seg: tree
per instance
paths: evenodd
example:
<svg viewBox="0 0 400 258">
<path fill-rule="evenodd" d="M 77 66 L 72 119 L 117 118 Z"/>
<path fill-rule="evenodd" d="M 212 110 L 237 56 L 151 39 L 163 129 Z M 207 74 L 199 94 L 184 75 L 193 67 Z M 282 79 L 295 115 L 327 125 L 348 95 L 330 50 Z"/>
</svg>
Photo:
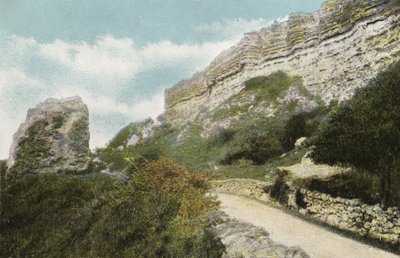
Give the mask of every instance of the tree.
<svg viewBox="0 0 400 258">
<path fill-rule="evenodd" d="M 313 158 L 316 162 L 334 165 L 352 166 L 361 170 L 366 170 L 379 175 L 381 184 L 381 204 L 386 207 L 391 199 L 392 181 L 393 173 L 398 173 L 400 151 L 400 62 L 392 65 L 387 69 L 379 74 L 364 88 L 357 90 L 353 98 L 341 104 L 332 114 L 328 122 L 315 138 L 314 143 L 316 147 L 313 154 Z"/>
</svg>

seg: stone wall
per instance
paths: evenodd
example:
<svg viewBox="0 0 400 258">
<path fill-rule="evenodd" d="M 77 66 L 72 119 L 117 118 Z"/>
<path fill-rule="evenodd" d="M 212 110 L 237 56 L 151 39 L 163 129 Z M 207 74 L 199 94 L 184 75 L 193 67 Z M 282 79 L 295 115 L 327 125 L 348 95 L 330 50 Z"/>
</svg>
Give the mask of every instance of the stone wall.
<svg viewBox="0 0 400 258">
<path fill-rule="evenodd" d="M 223 193 L 239 195 L 253 198 L 262 201 L 272 201 L 268 194 L 265 190 L 270 184 L 266 182 L 258 180 L 252 179 L 229 179 L 227 180 L 217 180 L 212 182 L 212 188 L 214 192 L 219 193 Z"/>
<path fill-rule="evenodd" d="M 364 204 L 358 199 L 346 199 L 338 197 L 334 198 L 330 195 L 304 189 L 290 189 L 287 200 L 287 206 L 322 222 L 338 228 L 356 233 L 362 236 L 366 236 L 371 238 L 381 240 L 396 245 L 400 244 L 400 213 L 398 208 L 394 207 L 389 208 L 385 211 L 378 205 L 375 206 Z"/>
<path fill-rule="evenodd" d="M 248 33 L 237 45 L 225 51 L 220 55 L 204 70 L 194 75 L 191 79 L 183 81 L 174 87 L 166 91 L 166 119 L 173 124 L 178 125 L 193 120 L 197 115 L 205 110 L 212 110 L 230 97 L 244 88 L 244 82 L 251 78 L 259 76 L 266 76 L 280 70 L 286 72 L 290 75 L 303 77 L 304 85 L 308 91 L 315 95 L 319 95 L 327 103 L 332 99 L 342 100 L 350 97 L 356 88 L 363 86 L 380 71 L 391 63 L 399 59 L 400 47 L 398 43 L 400 39 L 400 0 L 332 0 L 325 3 L 319 11 L 313 14 L 295 14 L 290 16 L 288 21 L 274 24 L 257 32 Z"/>
<path fill-rule="evenodd" d="M 368 205 L 363 203 L 357 199 L 346 199 L 338 197 L 335 198 L 327 194 L 289 186 L 288 187 L 286 202 L 282 204 L 289 208 L 297 211 L 305 215 L 334 227 L 352 232 L 364 237 L 380 240 L 395 245 L 400 245 L 400 213 L 399 208 L 395 207 L 388 208 L 385 212 L 379 205 Z M 270 184 L 263 181 L 251 179 L 232 179 L 216 181 L 212 183 L 214 191 L 224 193 L 245 196 L 269 203 L 274 202 L 266 191 L 272 188 Z"/>
<path fill-rule="evenodd" d="M 289 247 L 278 244 L 272 241 L 269 237 L 269 233 L 262 228 L 254 226 L 254 225 L 236 220 L 231 218 L 223 212 L 217 211 L 212 213 L 208 216 L 209 230 L 211 234 L 218 238 L 225 247 L 225 251 L 221 258 L 242 257 L 263 258 L 267 257 L 282 258 L 309 258 L 309 256 L 301 249 L 297 247 Z"/>
</svg>

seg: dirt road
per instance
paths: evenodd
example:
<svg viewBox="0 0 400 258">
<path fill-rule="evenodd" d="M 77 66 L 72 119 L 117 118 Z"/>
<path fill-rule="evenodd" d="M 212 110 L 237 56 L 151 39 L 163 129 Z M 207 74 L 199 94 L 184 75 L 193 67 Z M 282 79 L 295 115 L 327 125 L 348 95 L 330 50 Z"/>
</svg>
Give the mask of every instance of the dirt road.
<svg viewBox="0 0 400 258">
<path fill-rule="evenodd" d="M 257 201 L 244 197 L 219 193 L 218 195 L 223 210 L 231 216 L 238 219 L 266 229 L 270 234 L 271 239 L 276 242 L 288 246 L 296 246 L 300 247 L 313 258 L 369 258 L 367 257 L 376 258 L 399 258 L 400 256 L 395 255 L 336 234 L 316 225 L 312 224 L 290 215 L 278 209 L 270 207 Z"/>
</svg>

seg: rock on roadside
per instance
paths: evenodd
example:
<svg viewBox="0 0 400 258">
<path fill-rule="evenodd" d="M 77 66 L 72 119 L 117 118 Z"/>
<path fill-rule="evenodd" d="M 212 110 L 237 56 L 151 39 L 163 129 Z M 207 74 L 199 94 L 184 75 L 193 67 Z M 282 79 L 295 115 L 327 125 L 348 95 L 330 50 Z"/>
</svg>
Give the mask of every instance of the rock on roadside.
<svg viewBox="0 0 400 258">
<path fill-rule="evenodd" d="M 295 247 L 287 247 L 273 242 L 269 237 L 269 233 L 263 229 L 254 225 L 236 220 L 229 217 L 226 213 L 219 211 L 215 211 L 209 215 L 209 220 L 211 233 L 219 239 L 225 248 L 225 253 L 221 256 L 225 258 L 232 257 L 266 258 L 268 257 L 281 258 L 307 258 L 309 257 L 302 249 Z"/>
<path fill-rule="evenodd" d="M 18 130 L 14 135 L 9 157 L 8 162 L 8 172 L 17 171 L 21 173 L 29 172 L 30 173 L 69 172 L 67 171 L 79 172 L 88 168 L 90 162 L 89 135 L 88 121 L 89 119 L 88 109 L 79 96 L 62 99 L 50 98 L 33 108 L 28 110 L 26 120 L 20 126 Z"/>
</svg>

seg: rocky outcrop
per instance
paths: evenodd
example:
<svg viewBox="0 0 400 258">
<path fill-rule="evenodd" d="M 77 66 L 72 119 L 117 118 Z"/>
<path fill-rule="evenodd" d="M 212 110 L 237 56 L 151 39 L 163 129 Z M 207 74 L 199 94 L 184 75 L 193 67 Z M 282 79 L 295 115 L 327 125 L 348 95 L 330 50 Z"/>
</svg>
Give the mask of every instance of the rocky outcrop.
<svg viewBox="0 0 400 258">
<path fill-rule="evenodd" d="M 194 119 L 197 115 L 205 110 L 212 110 L 233 95 L 241 91 L 244 87 L 244 82 L 258 76 L 266 76 L 280 70 L 294 76 L 299 76 L 303 79 L 304 85 L 311 94 L 319 96 L 327 103 L 332 99 L 343 100 L 349 98 L 357 87 L 362 87 L 381 70 L 398 59 L 400 34 L 400 0 L 330 0 L 323 5 L 320 11 L 313 14 L 292 14 L 286 22 L 276 23 L 269 27 L 256 32 L 248 33 L 237 45 L 222 53 L 204 70 L 194 75 L 191 79 L 183 81 L 171 89 L 166 91 L 166 119 L 172 123 L 178 125 Z"/>
<path fill-rule="evenodd" d="M 133 123 L 131 126 L 131 131 L 132 131 L 129 135 L 129 139 L 126 145 L 127 146 L 135 146 L 141 142 L 144 141 L 151 139 L 154 137 L 154 133 L 155 129 L 156 128 L 160 126 L 160 122 L 158 120 L 154 120 L 150 118 L 142 122 L 138 123 Z"/>
<path fill-rule="evenodd" d="M 8 160 L 9 172 L 13 171 L 34 173 L 45 172 L 63 172 L 70 171 L 79 172 L 88 168 L 90 151 L 89 146 L 88 111 L 87 106 L 83 103 L 81 97 L 73 97 L 59 100 L 52 98 L 48 99 L 33 109 L 29 109 L 25 122 L 21 124 L 14 136 L 9 158 Z"/>
<path fill-rule="evenodd" d="M 288 247 L 274 243 L 269 237 L 269 233 L 263 229 L 248 223 L 241 222 L 237 220 L 229 218 L 224 212 L 215 212 L 209 216 L 209 220 L 211 233 L 221 241 L 225 248 L 225 253 L 221 256 L 225 258 L 232 257 L 266 258 L 268 257 L 281 258 L 307 258 L 309 257 L 304 251 L 299 248 L 293 247 Z"/>
</svg>

